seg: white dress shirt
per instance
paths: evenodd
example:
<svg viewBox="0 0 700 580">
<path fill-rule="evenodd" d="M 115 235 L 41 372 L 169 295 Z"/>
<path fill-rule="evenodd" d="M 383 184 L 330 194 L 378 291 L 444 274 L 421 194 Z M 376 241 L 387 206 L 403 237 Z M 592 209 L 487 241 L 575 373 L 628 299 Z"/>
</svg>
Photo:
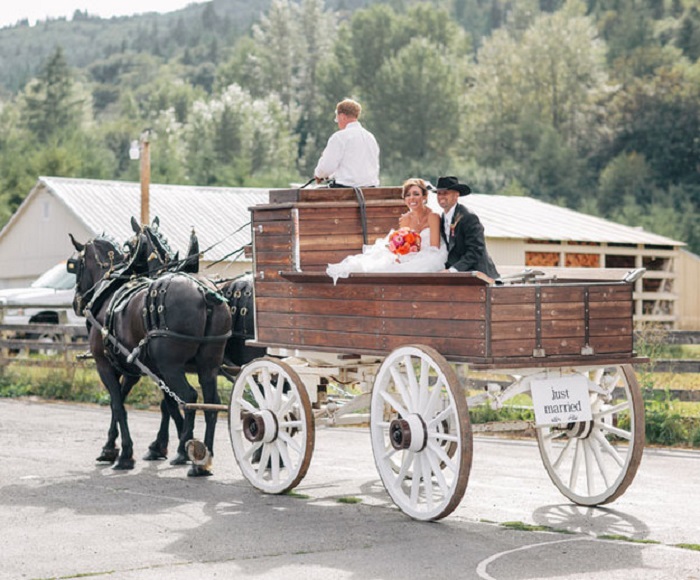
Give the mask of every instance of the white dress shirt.
<svg viewBox="0 0 700 580">
<path fill-rule="evenodd" d="M 451 231 L 450 227 L 453 219 L 456 207 L 456 203 L 448 212 L 444 213 L 444 229 L 447 241 L 449 243 Z"/>
<path fill-rule="evenodd" d="M 337 182 L 344 185 L 355 187 L 379 186 L 379 148 L 375 138 L 370 132 L 363 128 L 359 121 L 355 121 L 347 124 L 345 128 L 336 132 L 331 136 L 314 172 L 314 176 L 320 178 L 332 178 Z"/>
</svg>

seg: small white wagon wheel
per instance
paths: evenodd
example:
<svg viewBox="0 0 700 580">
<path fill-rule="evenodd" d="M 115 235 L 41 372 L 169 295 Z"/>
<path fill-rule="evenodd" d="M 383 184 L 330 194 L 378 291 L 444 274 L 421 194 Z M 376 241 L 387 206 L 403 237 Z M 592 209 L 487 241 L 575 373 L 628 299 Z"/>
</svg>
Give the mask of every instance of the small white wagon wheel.
<svg viewBox="0 0 700 580">
<path fill-rule="evenodd" d="M 466 398 L 455 371 L 438 352 L 427 346 L 413 345 L 397 348 L 383 362 L 374 381 L 370 410 L 370 425 L 373 454 L 377 468 L 384 485 L 395 504 L 408 515 L 418 520 L 437 520 L 450 514 L 460 502 L 466 489 L 472 460 L 472 438 Z"/>
<path fill-rule="evenodd" d="M 233 387 L 229 409 L 229 431 L 235 458 L 243 474 L 253 486 L 267 493 L 283 493 L 295 487 L 307 473 L 314 447 L 315 426 L 308 394 L 302 381 L 297 374 L 288 364 L 276 359 L 265 357 L 253 361 L 242 368 Z"/>
<path fill-rule="evenodd" d="M 540 452 L 545 468 L 553 482 L 563 495 L 579 505 L 591 506 L 609 503 L 623 494 L 634 478 L 640 462 L 645 442 L 645 431 L 643 401 L 634 371 L 629 364 L 591 370 L 588 373 L 592 420 L 554 427 L 544 427 L 536 429 Z"/>
</svg>

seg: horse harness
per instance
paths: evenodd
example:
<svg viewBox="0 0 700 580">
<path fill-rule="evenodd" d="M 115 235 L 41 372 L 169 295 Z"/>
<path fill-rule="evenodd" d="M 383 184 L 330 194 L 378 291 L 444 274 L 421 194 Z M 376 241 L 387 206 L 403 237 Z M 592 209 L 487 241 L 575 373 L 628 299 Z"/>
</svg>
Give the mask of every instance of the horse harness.
<svg viewBox="0 0 700 580">
<path fill-rule="evenodd" d="M 207 317 L 205 326 L 209 327 L 214 305 L 218 302 L 225 303 L 226 299 L 219 293 L 213 290 L 197 279 L 185 273 L 167 273 L 155 279 L 143 278 L 134 278 L 115 291 L 107 306 L 104 325 L 100 325 L 92 314 L 96 305 L 96 299 L 105 294 L 105 288 L 101 288 L 86 309 L 86 315 L 90 324 L 96 325 L 103 337 L 105 344 L 105 353 L 110 363 L 121 373 L 128 376 L 139 376 L 145 373 L 153 378 L 152 373 L 145 371 L 147 360 L 147 345 L 153 338 L 161 338 L 202 343 L 226 341 L 231 335 L 231 331 L 221 335 L 200 337 L 179 333 L 169 329 L 166 317 L 165 299 L 171 283 L 175 276 L 185 277 L 194 282 L 205 301 Z M 141 313 L 146 335 L 131 352 L 117 340 L 116 323 L 118 313 L 123 312 L 136 293 L 146 290 L 145 303 Z M 163 390 L 162 381 L 156 380 Z"/>
</svg>

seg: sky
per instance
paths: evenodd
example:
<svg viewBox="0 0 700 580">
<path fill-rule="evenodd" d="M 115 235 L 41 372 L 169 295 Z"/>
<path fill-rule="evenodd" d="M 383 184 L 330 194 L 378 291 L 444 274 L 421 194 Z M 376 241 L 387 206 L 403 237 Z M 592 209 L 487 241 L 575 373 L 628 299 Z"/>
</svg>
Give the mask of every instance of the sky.
<svg viewBox="0 0 700 580">
<path fill-rule="evenodd" d="M 14 25 L 17 21 L 27 18 L 32 25 L 38 20 L 43 20 L 49 17 L 55 18 L 64 17 L 71 19 L 75 10 L 87 11 L 89 14 L 106 18 L 114 16 L 122 16 L 148 12 L 168 12 L 177 10 L 195 2 L 195 0 L 18 0 L 3 0 L 0 10 L 0 27 Z"/>
</svg>

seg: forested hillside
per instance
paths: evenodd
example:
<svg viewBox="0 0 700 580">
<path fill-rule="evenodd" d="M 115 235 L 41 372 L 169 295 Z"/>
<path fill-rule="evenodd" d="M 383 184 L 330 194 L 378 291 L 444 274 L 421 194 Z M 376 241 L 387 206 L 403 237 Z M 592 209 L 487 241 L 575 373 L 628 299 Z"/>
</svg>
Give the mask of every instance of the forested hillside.
<svg viewBox="0 0 700 580">
<path fill-rule="evenodd" d="M 0 221 L 4 223 L 41 175 L 138 180 L 138 164 L 128 159 L 129 144 L 147 128 L 152 129 L 152 179 L 157 182 L 278 187 L 309 178 L 333 125 L 334 104 L 344 96 L 354 96 L 364 105 L 363 123 L 375 133 L 382 149 L 382 183 L 397 184 L 413 174 L 432 179 L 441 174 L 455 174 L 483 193 L 532 196 L 683 240 L 700 253 L 700 13 L 696 0 L 454 0 L 376 2 L 356 0 L 214 0 L 174 12 L 104 20 L 78 11 L 71 20 L 50 20 L 31 27 L 24 23 L 0 30 Z"/>
</svg>

